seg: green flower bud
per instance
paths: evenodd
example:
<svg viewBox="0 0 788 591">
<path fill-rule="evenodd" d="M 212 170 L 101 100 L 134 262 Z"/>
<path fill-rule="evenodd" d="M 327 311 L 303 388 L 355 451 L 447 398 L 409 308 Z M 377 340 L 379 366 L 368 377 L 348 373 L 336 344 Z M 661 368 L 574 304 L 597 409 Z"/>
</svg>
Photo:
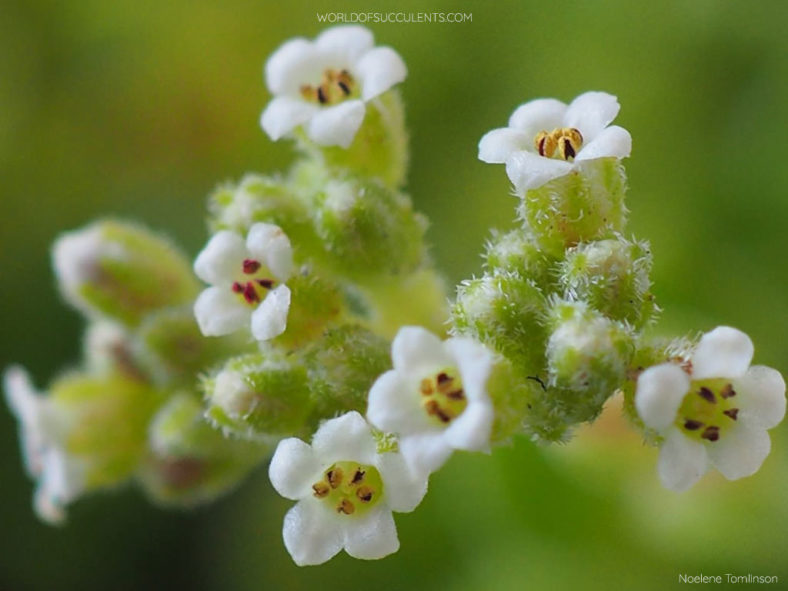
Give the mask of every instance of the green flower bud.
<svg viewBox="0 0 788 591">
<path fill-rule="evenodd" d="M 219 338 L 207 338 L 202 335 L 196 322 L 192 307 L 168 308 L 148 315 L 134 335 L 133 349 L 135 361 L 159 385 L 183 384 L 192 385 L 200 372 L 220 363 L 230 356 L 237 355 L 249 349 L 248 341 L 237 334 Z"/>
<path fill-rule="evenodd" d="M 149 452 L 137 475 L 144 491 L 154 502 L 165 505 L 191 506 L 210 501 L 234 488 L 270 452 L 270 446 L 254 442 L 225 438 L 221 432 L 211 427 L 203 418 L 203 408 L 198 397 L 188 392 L 182 392 L 172 397 L 157 413 L 150 426 Z"/>
<path fill-rule="evenodd" d="M 226 434 L 257 441 L 270 442 L 285 436 L 305 435 L 305 422 L 312 409 L 308 382 L 307 371 L 299 361 L 272 348 L 262 353 L 257 353 L 231 359 L 217 375 L 203 380 L 203 388 L 207 403 L 206 418 Z"/>
<path fill-rule="evenodd" d="M 144 454 L 148 423 L 153 413 L 162 400 L 163 395 L 149 386 L 121 375 L 97 377 L 76 373 L 67 375 L 53 382 L 50 391 L 51 410 L 49 432 L 59 439 L 66 453 L 84 462 L 86 466 L 85 477 L 86 490 L 110 486 L 125 480 L 136 469 Z"/>
<path fill-rule="evenodd" d="M 487 391 L 493 403 L 495 411 L 495 417 L 491 433 L 491 443 L 504 443 L 509 441 L 512 435 L 520 432 L 531 402 L 534 397 L 533 388 L 538 386 L 523 377 L 508 360 L 499 356 L 495 361 L 486 384 Z"/>
<path fill-rule="evenodd" d="M 404 184 L 408 160 L 408 136 L 405 127 L 404 110 L 400 94 L 393 89 L 366 103 L 365 118 L 352 143 L 347 149 L 336 146 L 319 146 L 308 140 L 303 132 L 298 133 L 300 149 L 313 158 L 320 159 L 330 168 L 347 169 L 360 176 L 377 178 L 389 187 L 396 188 Z"/>
<path fill-rule="evenodd" d="M 426 223 L 423 216 L 414 212 L 409 198 L 403 194 L 392 191 L 377 183 L 347 178 L 343 181 L 335 180 L 329 181 L 322 192 L 315 197 L 315 220 L 317 232 L 323 241 L 328 265 L 338 273 L 360 280 L 372 281 L 384 274 L 407 274 L 419 267 L 424 260 L 426 251 L 423 239 Z"/>
<path fill-rule="evenodd" d="M 626 209 L 624 203 L 626 181 L 625 170 L 617 158 L 601 158 L 581 163 L 570 173 L 547 183 L 538 188 L 527 191 L 518 208 L 518 215 L 534 233 L 541 248 L 552 256 L 561 257 L 565 249 L 583 242 L 613 237 L 614 233 L 622 231 L 626 220 Z"/>
<path fill-rule="evenodd" d="M 504 234 L 495 231 L 493 236 L 486 246 L 486 268 L 493 274 L 501 272 L 515 272 L 530 280 L 544 290 L 550 289 L 555 281 L 551 271 L 554 260 L 543 252 L 532 233 L 521 228 Z"/>
<path fill-rule="evenodd" d="M 366 329 L 356 325 L 346 325 L 327 331 L 321 338 L 312 344 L 304 354 L 304 361 L 309 373 L 309 386 L 315 406 L 315 428 L 320 418 L 334 416 L 353 410 L 364 413 L 366 409 L 368 391 L 379 375 L 391 368 L 389 342 Z"/>
<path fill-rule="evenodd" d="M 572 415 L 586 421 L 596 416 L 607 398 L 625 381 L 628 367 L 634 351 L 633 337 L 630 330 L 623 324 L 610 320 L 591 308 L 584 302 L 559 301 L 553 304 L 548 316 L 548 324 L 552 331 L 547 345 L 548 385 L 559 389 L 578 393 L 578 396 L 571 396 Z"/>
<path fill-rule="evenodd" d="M 54 268 L 62 291 L 66 300 L 89 317 L 107 317 L 127 326 L 136 326 L 145 314 L 169 306 L 190 303 L 197 294 L 198 286 L 191 270 L 191 263 L 166 240 L 135 224 L 105 220 L 93 223 L 85 228 L 58 237 L 53 247 Z"/>
<path fill-rule="evenodd" d="M 509 359 L 518 371 L 529 375 L 538 373 L 544 365 L 544 343 L 547 335 L 540 319 L 545 302 L 542 292 L 529 280 L 514 272 L 506 272 L 465 281 L 458 287 L 457 298 L 452 310 L 453 331 L 459 335 L 469 336 L 487 345 Z"/>
<path fill-rule="evenodd" d="M 561 281 L 573 299 L 586 301 L 593 307 L 612 319 L 628 323 L 639 330 L 655 319 L 659 309 L 650 290 L 651 284 L 649 276 L 652 260 L 648 244 L 644 242 L 632 242 L 620 238 L 581 244 L 569 251 L 565 260 L 561 264 Z"/>
</svg>

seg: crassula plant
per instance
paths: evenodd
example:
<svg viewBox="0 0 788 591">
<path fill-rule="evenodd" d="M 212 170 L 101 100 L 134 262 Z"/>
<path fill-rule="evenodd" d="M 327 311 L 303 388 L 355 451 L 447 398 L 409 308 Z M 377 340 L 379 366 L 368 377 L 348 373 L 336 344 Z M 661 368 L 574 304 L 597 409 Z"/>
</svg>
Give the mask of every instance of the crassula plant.
<svg viewBox="0 0 788 591">
<path fill-rule="evenodd" d="M 90 493 L 134 481 L 154 503 L 183 507 L 209 502 L 235 488 L 251 471 L 266 466 L 275 491 L 296 502 L 284 518 L 283 542 L 297 564 L 319 564 L 343 550 L 357 558 L 378 559 L 400 547 L 393 513 L 413 511 L 427 492 L 428 479 L 456 452 L 487 452 L 520 436 L 544 445 L 568 441 L 578 426 L 595 420 L 611 397 L 620 393 L 631 426 L 660 449 L 657 472 L 665 488 L 687 490 L 712 467 L 731 480 L 755 474 L 770 452 L 769 430 L 785 415 L 785 383 L 778 370 L 751 364 L 756 348 L 744 332 L 725 326 L 673 338 L 655 337 L 659 310 L 649 277 L 653 258 L 648 243 L 626 235 L 626 178 L 623 160 L 631 154 L 631 134 L 613 123 L 620 109 L 615 95 L 589 91 L 568 102 L 537 98 L 516 108 L 507 125 L 480 138 L 479 159 L 504 166 L 517 200 L 514 229 L 491 232 L 481 272 L 450 290 L 432 263 L 424 237 L 427 221 L 403 190 L 408 156 L 404 113 L 397 87 L 407 76 L 406 64 L 393 49 L 376 45 L 364 27 L 341 25 L 315 38 L 286 41 L 266 62 L 265 81 L 272 98 L 261 114 L 261 127 L 271 140 L 293 141 L 300 155 L 289 171 L 271 176 L 252 174 L 217 188 L 208 200 L 208 240 L 192 262 L 166 238 L 135 224 L 106 219 L 58 237 L 51 252 L 63 298 L 86 317 L 83 362 L 39 392 L 20 366 L 5 369 L 6 402 L 19 421 L 25 467 L 36 484 L 34 510 L 45 522 L 62 523 L 69 504 Z"/>
</svg>

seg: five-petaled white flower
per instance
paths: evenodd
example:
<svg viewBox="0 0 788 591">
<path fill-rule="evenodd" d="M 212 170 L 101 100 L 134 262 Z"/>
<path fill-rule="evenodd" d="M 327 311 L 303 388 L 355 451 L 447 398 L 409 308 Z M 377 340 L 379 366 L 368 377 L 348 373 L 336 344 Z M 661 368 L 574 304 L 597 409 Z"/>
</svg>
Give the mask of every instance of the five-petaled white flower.
<svg viewBox="0 0 788 591">
<path fill-rule="evenodd" d="M 365 559 L 381 558 L 396 551 L 399 545 L 392 512 L 410 512 L 418 505 L 426 492 L 427 479 L 415 477 L 408 469 L 401 455 L 396 452 L 378 453 L 376 441 L 369 425 L 358 412 L 350 412 L 337 418 L 326 421 L 314 435 L 311 446 L 297 438 L 288 438 L 279 443 L 269 468 L 269 477 L 275 489 L 283 496 L 299 502 L 286 514 L 283 530 L 284 543 L 297 565 L 319 564 L 328 560 L 344 548 L 353 557 Z"/>
<path fill-rule="evenodd" d="M 194 262 L 194 269 L 199 278 L 212 285 L 199 294 L 194 306 L 195 317 L 203 334 L 207 336 L 219 336 L 228 334 L 251 325 L 251 333 L 258 341 L 269 340 L 285 331 L 291 295 L 289 288 L 283 284 L 293 272 L 293 254 L 289 239 L 277 225 L 257 223 L 250 228 L 246 241 L 237 233 L 227 230 L 221 231 L 214 235 Z"/>
<path fill-rule="evenodd" d="M 522 196 L 528 190 L 537 188 L 554 179 L 567 175 L 584 161 L 607 157 L 623 158 L 629 156 L 631 149 L 631 137 L 628 131 L 618 126 L 608 126 L 618 113 L 620 106 L 615 96 L 602 92 L 587 92 L 575 98 L 569 105 L 555 99 L 537 99 L 519 106 L 510 117 L 508 127 L 491 130 L 479 142 L 479 159 L 488 163 L 506 163 L 506 171 L 518 194 Z"/>
<path fill-rule="evenodd" d="M 654 429 L 664 438 L 658 461 L 658 472 L 664 487 L 678 491 L 688 490 L 706 471 L 709 463 L 731 480 L 751 475 L 758 470 L 768 454 L 771 446 L 767 430 L 777 425 L 784 418 L 786 406 L 785 383 L 779 371 L 763 366 L 749 366 L 755 349 L 747 334 L 729 327 L 718 327 L 702 337 L 691 357 L 683 367 L 670 362 L 649 368 L 638 377 L 635 399 L 636 409 L 646 425 Z"/>
<path fill-rule="evenodd" d="M 301 38 L 292 39 L 281 46 L 268 60 L 265 69 L 266 84 L 274 97 L 262 113 L 261 126 L 273 140 L 277 140 L 302 124 L 309 138 L 317 144 L 327 146 L 338 145 L 344 148 L 350 146 L 365 116 L 365 103 L 378 96 L 406 78 L 407 70 L 402 58 L 390 47 L 373 47 L 373 34 L 362 26 L 346 25 L 328 29 L 317 37 L 314 42 Z"/>
<path fill-rule="evenodd" d="M 62 523 L 65 518 L 64 507 L 78 497 L 85 489 L 86 464 L 78 458 L 68 454 L 57 437 L 62 428 L 63 417 L 58 417 L 57 410 L 49 399 L 35 390 L 26 371 L 19 367 L 11 367 L 5 371 L 4 384 L 7 404 L 20 422 L 20 439 L 27 472 L 38 484 L 34 497 L 34 507 L 37 514 L 42 520 L 52 524 Z"/>
<path fill-rule="evenodd" d="M 493 356 L 484 346 L 468 338 L 451 338 L 443 342 L 430 332 L 420 327 L 402 327 L 392 343 L 393 369 L 380 376 L 373 385 L 369 394 L 367 416 L 370 422 L 381 430 L 397 434 L 401 451 L 414 472 L 427 474 L 438 469 L 448 458 L 454 449 L 488 451 L 495 410 L 485 388 L 492 368 Z"/>
</svg>

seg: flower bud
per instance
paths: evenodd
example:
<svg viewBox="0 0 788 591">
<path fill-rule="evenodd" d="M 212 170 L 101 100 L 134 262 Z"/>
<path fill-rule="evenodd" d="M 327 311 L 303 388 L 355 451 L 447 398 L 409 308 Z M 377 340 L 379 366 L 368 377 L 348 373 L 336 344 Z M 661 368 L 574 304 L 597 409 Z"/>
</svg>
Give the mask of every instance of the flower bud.
<svg viewBox="0 0 788 591">
<path fill-rule="evenodd" d="M 457 298 L 452 310 L 452 323 L 457 334 L 472 337 L 507 357 L 517 370 L 527 375 L 537 373 L 542 368 L 544 361 L 543 353 L 546 336 L 541 320 L 542 309 L 545 304 L 544 296 L 534 284 L 514 271 L 492 275 L 486 274 L 479 278 L 465 281 L 458 287 Z"/>
<path fill-rule="evenodd" d="M 206 418 L 227 435 L 233 435 L 247 439 L 266 442 L 286 436 L 303 434 L 306 419 L 312 409 L 309 392 L 307 372 L 301 363 L 276 350 L 269 349 L 264 352 L 247 355 L 231 359 L 215 377 L 204 379 L 203 386 L 207 403 Z"/>
<path fill-rule="evenodd" d="M 125 481 L 137 468 L 144 454 L 148 421 L 161 401 L 162 395 L 141 382 L 116 374 L 99 377 L 78 373 L 69 374 L 56 380 L 51 386 L 48 397 L 35 391 L 26 373 L 20 368 L 12 368 L 6 371 L 4 383 L 9 406 L 20 421 L 21 440 L 28 472 L 38 483 L 35 499 L 36 511 L 42 519 L 51 523 L 61 523 L 65 517 L 64 507 L 89 491 L 113 486 Z"/>
<path fill-rule="evenodd" d="M 569 251 L 565 260 L 561 264 L 561 281 L 567 291 L 574 299 L 587 301 L 590 305 L 612 319 L 625 322 L 638 329 L 645 326 L 654 319 L 659 310 L 653 295 L 650 291 L 651 283 L 649 275 L 651 269 L 652 259 L 647 243 L 632 242 L 620 238 L 581 244 Z"/>
<path fill-rule="evenodd" d="M 496 232 L 486 246 L 486 267 L 491 273 L 504 272 L 515 272 L 532 281 L 544 290 L 549 289 L 554 280 L 551 274 L 551 265 L 553 260 L 542 251 L 533 235 L 522 228 L 503 234 Z"/>
<path fill-rule="evenodd" d="M 343 297 L 337 285 L 332 282 L 314 274 L 305 266 L 301 271 L 291 277 L 287 284 L 291 291 L 291 301 L 287 323 L 287 330 L 279 337 L 278 344 L 288 347 L 296 347 L 319 336 L 327 326 L 334 322 L 343 314 L 345 310 Z"/>
<path fill-rule="evenodd" d="M 304 354 L 304 363 L 308 369 L 310 389 L 315 406 L 315 414 L 316 418 L 338 415 L 353 410 L 364 413 L 367 402 L 367 393 L 378 376 L 391 368 L 389 349 L 389 342 L 361 326 L 353 325 L 345 325 L 328 331 L 319 339 L 314 342 Z"/>
<path fill-rule="evenodd" d="M 552 256 L 561 257 L 565 249 L 583 242 L 613 237 L 614 233 L 622 231 L 626 217 L 626 209 L 624 203 L 626 180 L 624 169 L 617 158 L 601 158 L 579 163 L 576 169 L 537 188 L 528 190 L 518 207 L 519 216 L 534 233 L 541 248 Z"/>
<path fill-rule="evenodd" d="M 395 192 L 378 183 L 348 179 L 342 181 L 336 180 L 329 181 L 322 192 L 316 196 L 316 225 L 318 234 L 324 242 L 327 262 L 336 272 L 359 280 L 364 279 L 372 280 L 386 274 L 407 274 L 422 264 L 426 254 L 423 239 L 426 223 L 422 216 L 414 212 L 409 198 L 403 194 Z"/>
<path fill-rule="evenodd" d="M 53 247 L 54 268 L 63 294 L 68 302 L 88 316 L 109 318 L 127 326 L 136 326 L 145 314 L 162 307 L 188 303 L 197 295 L 197 283 L 192 274 L 190 263 L 166 240 L 135 224 L 105 220 L 63 235 L 57 239 Z"/>
<path fill-rule="evenodd" d="M 83 352 L 87 370 L 93 375 L 124 374 L 133 379 L 145 381 L 145 376 L 133 353 L 133 336 L 123 327 L 113 322 L 102 320 L 88 323 L 83 339 Z"/>
<path fill-rule="evenodd" d="M 270 447 L 259 443 L 227 438 L 204 421 L 202 404 L 197 396 L 188 392 L 180 392 L 172 397 L 157 413 L 150 426 L 149 441 L 150 450 L 138 474 L 138 479 L 147 495 L 155 502 L 165 505 L 191 506 L 210 501 L 234 488 L 270 451 Z"/>
<path fill-rule="evenodd" d="M 626 372 L 634 350 L 633 336 L 623 324 L 610 320 L 581 302 L 556 301 L 548 313 L 548 323 L 552 331 L 547 345 L 548 385 L 578 393 L 572 401 L 574 416 L 584 420 L 592 418 L 600 411 L 604 402 L 626 380 Z"/>
</svg>

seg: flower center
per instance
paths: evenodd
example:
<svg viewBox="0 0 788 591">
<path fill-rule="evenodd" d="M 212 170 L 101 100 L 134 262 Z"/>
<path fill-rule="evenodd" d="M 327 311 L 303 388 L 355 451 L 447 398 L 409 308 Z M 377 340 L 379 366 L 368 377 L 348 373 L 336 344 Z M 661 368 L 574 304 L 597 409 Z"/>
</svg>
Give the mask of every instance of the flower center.
<svg viewBox="0 0 788 591">
<path fill-rule="evenodd" d="M 335 463 L 325 471 L 322 479 L 312 485 L 313 495 L 317 498 L 321 499 L 340 515 L 361 515 L 379 502 L 383 492 L 383 482 L 379 472 L 374 466 L 364 465 L 347 461 L 341 461 Z"/>
<path fill-rule="evenodd" d="M 468 404 L 464 393 L 462 381 L 456 368 L 446 368 L 439 371 L 436 375 L 425 378 L 421 380 L 419 389 L 422 395 L 422 405 L 428 415 L 441 424 L 446 425 L 463 412 Z"/>
<path fill-rule="evenodd" d="M 736 393 L 731 383 L 724 379 L 718 379 L 696 380 L 692 381 L 690 391 L 684 398 L 678 412 L 675 424 L 688 436 L 698 439 L 713 442 L 717 441 L 724 432 L 734 425 L 738 415 L 739 409 L 734 406 Z"/>
<path fill-rule="evenodd" d="M 243 301 L 251 307 L 256 307 L 265 297 L 268 291 L 274 287 L 275 281 L 267 277 L 264 268 L 259 261 L 251 259 L 245 259 L 242 264 L 242 280 L 234 282 L 231 287 L 232 291 Z"/>
<path fill-rule="evenodd" d="M 575 128 L 557 128 L 550 132 L 541 131 L 537 134 L 534 140 L 534 145 L 539 155 L 549 158 L 554 158 L 568 161 L 573 159 L 579 151 L 583 143 L 583 137 L 579 130 Z"/>
<path fill-rule="evenodd" d="M 314 102 L 324 105 L 332 105 L 341 102 L 351 95 L 355 89 L 355 83 L 353 78 L 347 70 L 326 69 L 323 74 L 320 84 L 316 86 L 305 84 L 301 86 L 300 91 L 303 98 L 310 102 Z"/>
</svg>

